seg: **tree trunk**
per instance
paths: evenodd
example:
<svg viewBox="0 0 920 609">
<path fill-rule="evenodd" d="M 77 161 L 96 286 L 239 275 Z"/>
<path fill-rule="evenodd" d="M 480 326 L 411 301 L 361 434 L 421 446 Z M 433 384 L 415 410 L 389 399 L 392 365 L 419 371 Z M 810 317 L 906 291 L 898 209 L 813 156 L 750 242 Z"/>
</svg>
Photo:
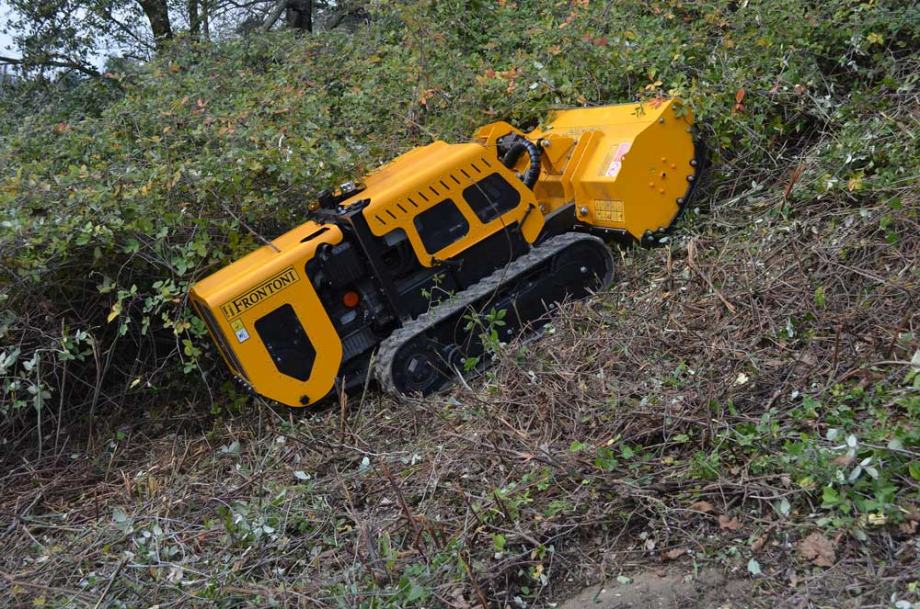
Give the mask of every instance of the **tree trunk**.
<svg viewBox="0 0 920 609">
<path fill-rule="evenodd" d="M 199 0 L 187 0 L 187 8 L 189 28 L 189 32 L 192 37 L 199 37 L 201 30 L 201 17 L 199 9 Z"/>
<path fill-rule="evenodd" d="M 287 7 L 287 23 L 289 27 L 309 32 L 313 31 L 312 15 L 313 11 L 313 0 L 289 0 Z"/>
<path fill-rule="evenodd" d="M 173 34 L 169 16 L 167 0 L 137 0 L 149 22 L 154 39 L 159 50 L 167 40 L 171 39 Z"/>
<path fill-rule="evenodd" d="M 201 22 L 203 38 L 206 40 L 210 40 L 209 5 L 208 0 L 201 0 Z"/>
</svg>

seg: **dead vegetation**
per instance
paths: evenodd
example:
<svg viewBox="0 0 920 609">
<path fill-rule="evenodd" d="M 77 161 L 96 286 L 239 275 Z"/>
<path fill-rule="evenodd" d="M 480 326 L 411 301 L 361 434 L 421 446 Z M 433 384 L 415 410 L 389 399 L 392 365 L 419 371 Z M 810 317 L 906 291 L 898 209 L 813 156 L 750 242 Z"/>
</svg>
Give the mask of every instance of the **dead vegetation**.
<svg viewBox="0 0 920 609">
<path fill-rule="evenodd" d="M 620 585 L 707 568 L 733 584 L 732 607 L 910 607 L 917 603 L 920 454 L 918 358 L 920 229 L 916 155 L 901 156 L 917 133 L 917 97 L 909 88 L 888 102 L 885 116 L 864 117 L 839 133 L 806 136 L 800 153 L 778 158 L 770 171 L 748 169 L 742 155 L 723 166 L 670 244 L 660 249 L 623 251 L 617 281 L 609 292 L 562 309 L 541 341 L 503 347 L 498 365 L 482 379 L 430 399 L 395 402 L 369 391 L 310 414 L 248 402 L 240 414 L 210 415 L 200 404 L 160 404 L 112 421 L 97 419 L 84 442 L 65 427 L 45 436 L 41 459 L 5 454 L 0 503 L 0 599 L 11 607 L 546 607 L 587 585 L 617 578 Z M 680 606 L 710 606 L 712 585 L 684 582 L 690 595 Z M 857 168 L 848 156 L 873 149 Z"/>
<path fill-rule="evenodd" d="M 99 423 L 96 446 L 84 451 L 49 436 L 42 460 L 23 461 L 10 454 L 3 478 L 0 595 L 11 606 L 111 607 L 270 606 L 301 607 L 542 607 L 586 585 L 619 577 L 622 585 L 652 569 L 709 567 L 750 584 L 750 592 L 733 596 L 733 606 L 878 606 L 915 601 L 917 488 L 914 476 L 917 391 L 908 373 L 918 345 L 918 199 L 913 176 L 885 191 L 807 194 L 822 178 L 815 147 L 769 184 L 714 182 L 707 194 L 709 213 L 692 215 L 667 248 L 623 252 L 618 280 L 611 292 L 563 309 L 542 341 L 503 348 L 500 365 L 468 390 L 398 404 L 369 391 L 310 415 L 261 405 L 215 421 L 193 408 L 177 418 L 180 405 L 143 413 L 116 430 Z M 907 110 L 898 120 L 917 121 Z"/>
</svg>

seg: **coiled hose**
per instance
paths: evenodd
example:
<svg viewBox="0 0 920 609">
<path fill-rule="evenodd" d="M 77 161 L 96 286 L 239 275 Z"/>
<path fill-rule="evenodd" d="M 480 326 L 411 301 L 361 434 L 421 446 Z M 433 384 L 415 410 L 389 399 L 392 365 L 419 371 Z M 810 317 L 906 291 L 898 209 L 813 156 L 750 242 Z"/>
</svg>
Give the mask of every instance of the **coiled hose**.
<svg viewBox="0 0 920 609">
<path fill-rule="evenodd" d="M 540 174 L 540 162 L 542 151 L 537 145 L 523 137 L 518 137 L 511 146 L 502 159 L 503 164 L 509 168 L 513 168 L 524 151 L 528 153 L 530 159 L 530 163 L 522 178 L 523 183 L 529 188 L 533 188 Z"/>
</svg>

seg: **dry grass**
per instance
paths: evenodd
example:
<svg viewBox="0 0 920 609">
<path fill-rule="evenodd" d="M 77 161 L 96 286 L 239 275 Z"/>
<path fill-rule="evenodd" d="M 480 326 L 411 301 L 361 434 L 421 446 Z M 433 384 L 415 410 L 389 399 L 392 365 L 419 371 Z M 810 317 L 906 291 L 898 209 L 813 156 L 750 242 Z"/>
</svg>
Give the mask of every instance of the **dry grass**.
<svg viewBox="0 0 920 609">
<path fill-rule="evenodd" d="M 9 606 L 141 607 L 517 606 L 515 596 L 539 607 L 589 583 L 669 565 L 718 567 L 746 581 L 752 557 L 766 576 L 753 578 L 749 606 L 889 606 L 893 594 L 902 595 L 920 567 L 913 531 L 920 514 L 909 512 L 901 524 L 876 527 L 861 541 L 844 526 L 827 528 L 835 553 L 831 567 L 815 567 L 794 545 L 817 527 L 822 491 L 801 486 L 787 470 L 764 468 L 763 458 L 782 459 L 783 440 L 809 429 L 820 436 L 830 425 L 823 420 L 790 417 L 806 396 L 820 398 L 840 389 L 886 387 L 890 404 L 914 390 L 901 382 L 918 344 L 919 197 L 913 182 L 869 197 L 837 195 L 801 203 L 785 200 L 793 173 L 800 189 L 819 178 L 808 155 L 796 159 L 765 188 L 745 193 L 750 178 L 709 187 L 710 213 L 692 217 L 668 247 L 624 252 L 615 288 L 587 302 L 568 305 L 553 320 L 553 331 L 537 343 L 507 346 L 499 366 L 468 391 L 398 403 L 369 392 L 310 415 L 255 405 L 241 415 L 215 420 L 178 404 L 154 413 L 140 413 L 110 441 L 91 450 L 64 450 L 31 462 L 8 456 L 0 508 L 0 595 Z M 753 451 L 727 441 L 735 428 L 764 424 Z M 898 478 L 911 506 L 917 482 Z"/>
</svg>

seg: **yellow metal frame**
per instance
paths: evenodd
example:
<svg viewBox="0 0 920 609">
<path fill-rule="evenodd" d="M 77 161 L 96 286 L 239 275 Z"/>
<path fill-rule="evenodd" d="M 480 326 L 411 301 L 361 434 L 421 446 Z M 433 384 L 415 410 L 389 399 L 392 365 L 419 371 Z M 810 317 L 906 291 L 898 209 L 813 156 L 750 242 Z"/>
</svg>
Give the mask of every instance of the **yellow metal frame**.
<svg viewBox="0 0 920 609">
<path fill-rule="evenodd" d="M 237 370 L 234 357 L 243 368 L 239 373 L 262 395 L 291 406 L 300 406 L 321 399 L 331 390 L 342 360 L 342 343 L 306 272 L 305 266 L 321 244 L 339 244 L 342 240 L 342 231 L 336 226 L 309 221 L 273 241 L 274 247 L 264 246 L 197 283 L 192 289 L 192 299 L 211 312 L 218 328 L 209 328 L 215 343 L 228 345 L 234 352 L 234 356 L 221 352 L 231 370 Z M 292 306 L 316 352 L 315 362 L 309 380 L 301 381 L 279 372 L 265 345 L 256 333 L 254 322 L 284 304 Z M 223 341 L 213 336 L 214 332 L 221 332 Z"/>
<path fill-rule="evenodd" d="M 557 111 L 545 127 L 528 133 L 527 137 L 534 141 L 542 139 L 544 147 L 543 170 L 535 189 L 536 197 L 545 213 L 550 213 L 562 206 L 575 203 L 578 221 L 604 228 L 624 230 L 639 240 L 646 231 L 669 227 L 679 212 L 678 198 L 684 197 L 689 189 L 688 176 L 695 176 L 696 170 L 692 163 L 695 153 L 691 127 L 693 120 L 692 112 L 679 100 L 673 99 L 620 105 Z"/>
<path fill-rule="evenodd" d="M 543 228 L 543 214 L 536 213 L 536 200 L 533 192 L 516 179 L 511 171 L 480 145 L 474 143 L 453 144 L 437 141 L 432 144 L 415 149 L 395 159 L 368 176 L 365 181 L 366 189 L 343 202 L 344 208 L 369 198 L 370 203 L 362 212 L 373 235 L 382 236 L 396 229 L 402 229 L 406 234 L 420 263 L 427 268 L 437 266 L 439 260 L 447 260 L 514 223 L 521 223 L 521 231 L 528 243 L 532 243 Z M 467 221 L 469 229 L 465 236 L 437 252 L 427 252 L 413 221 L 421 213 L 448 198 L 452 200 Z M 500 173 L 518 192 L 521 200 L 517 206 L 487 223 L 482 223 L 463 198 L 462 190 L 493 173 Z"/>
</svg>

